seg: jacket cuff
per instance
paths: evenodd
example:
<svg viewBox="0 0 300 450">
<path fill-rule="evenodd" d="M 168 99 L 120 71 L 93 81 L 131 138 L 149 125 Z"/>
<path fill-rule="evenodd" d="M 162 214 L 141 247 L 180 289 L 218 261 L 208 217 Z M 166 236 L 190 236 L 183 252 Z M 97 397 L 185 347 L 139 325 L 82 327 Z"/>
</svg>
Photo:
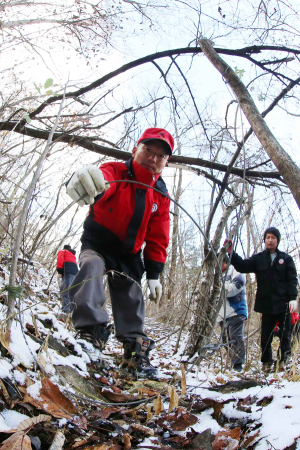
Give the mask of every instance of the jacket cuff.
<svg viewBox="0 0 300 450">
<path fill-rule="evenodd" d="M 152 260 L 145 259 L 144 262 L 146 272 L 147 276 L 147 279 L 158 279 L 160 274 L 163 270 L 164 266 L 164 263 Z"/>
<path fill-rule="evenodd" d="M 56 269 L 58 273 L 63 275 L 63 273 L 64 273 L 62 268 L 58 268 Z"/>
<path fill-rule="evenodd" d="M 147 272 L 146 275 L 147 280 L 158 280 L 160 273 L 156 272 Z"/>
</svg>

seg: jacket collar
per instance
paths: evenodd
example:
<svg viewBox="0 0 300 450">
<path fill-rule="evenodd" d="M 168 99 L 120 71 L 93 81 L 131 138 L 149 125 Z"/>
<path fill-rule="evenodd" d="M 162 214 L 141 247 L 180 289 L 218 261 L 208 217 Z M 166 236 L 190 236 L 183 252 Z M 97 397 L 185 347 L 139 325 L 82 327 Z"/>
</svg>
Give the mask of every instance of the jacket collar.
<svg viewBox="0 0 300 450">
<path fill-rule="evenodd" d="M 131 159 L 125 162 L 125 164 L 128 170 L 128 173 L 129 177 L 134 177 L 136 180 L 141 182 L 150 186 L 153 186 L 156 182 L 160 176 L 160 174 L 157 174 L 153 175 L 152 173 L 145 169 L 137 163 L 135 161 L 132 157 Z M 141 189 L 144 186 L 140 186 Z"/>
</svg>

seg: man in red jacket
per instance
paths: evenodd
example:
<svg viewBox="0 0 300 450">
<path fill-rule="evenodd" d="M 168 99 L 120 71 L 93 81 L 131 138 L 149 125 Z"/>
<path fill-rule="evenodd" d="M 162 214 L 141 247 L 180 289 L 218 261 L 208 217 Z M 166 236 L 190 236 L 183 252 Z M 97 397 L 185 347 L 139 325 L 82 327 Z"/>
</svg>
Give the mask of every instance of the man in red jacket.
<svg viewBox="0 0 300 450">
<path fill-rule="evenodd" d="M 64 312 L 70 312 L 72 309 L 70 304 L 69 291 L 68 289 L 78 271 L 77 263 L 75 253 L 76 255 L 76 251 L 72 249 L 70 245 L 64 245 L 64 248 L 58 252 L 57 259 L 57 271 L 60 278 L 62 278 L 60 289 L 62 300 L 62 308 Z"/>
<path fill-rule="evenodd" d="M 72 301 L 76 304 L 73 314 L 73 323 L 80 337 L 102 350 L 109 336 L 110 330 L 108 313 L 102 309 L 105 300 L 102 275 L 108 271 L 108 282 L 117 339 L 123 343 L 124 355 L 122 366 L 150 377 L 157 377 L 157 369 L 151 366 L 148 356 L 150 351 L 154 346 L 154 341 L 147 337 L 144 331 L 144 302 L 141 287 L 141 279 L 144 271 L 146 271 L 151 298 L 159 301 L 163 289 L 158 279 L 163 269 L 166 258 L 169 239 L 169 212 L 170 202 L 165 184 L 160 175 L 172 153 L 174 146 L 174 139 L 166 130 L 158 128 L 149 128 L 142 134 L 132 152 L 133 157 L 125 163 L 119 162 L 111 162 L 101 165 L 99 169 L 93 166 L 88 166 L 78 170 L 73 176 L 67 186 L 67 193 L 80 205 L 91 204 L 88 216 L 84 223 L 84 231 L 81 239 L 82 247 L 79 260 L 80 270 L 73 283 L 73 287 L 70 293 Z M 143 263 L 141 259 L 141 248 L 145 242 Z M 116 180 L 123 180 L 126 182 L 113 182 Z"/>
</svg>

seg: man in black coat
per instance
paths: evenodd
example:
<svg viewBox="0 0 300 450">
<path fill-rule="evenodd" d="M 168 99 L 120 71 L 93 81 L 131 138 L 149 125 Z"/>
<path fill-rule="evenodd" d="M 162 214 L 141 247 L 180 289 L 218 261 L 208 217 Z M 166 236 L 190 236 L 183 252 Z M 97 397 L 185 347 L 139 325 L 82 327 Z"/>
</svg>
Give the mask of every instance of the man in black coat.
<svg viewBox="0 0 300 450">
<path fill-rule="evenodd" d="M 278 229 L 274 227 L 269 227 L 264 234 L 264 238 L 266 249 L 262 252 L 255 254 L 248 259 L 243 260 L 236 252 L 232 250 L 232 242 L 228 249 L 228 254 L 232 253 L 231 263 L 239 273 L 255 273 L 257 281 L 257 290 L 254 311 L 262 313 L 261 345 L 263 370 L 270 371 L 273 363 L 272 354 L 272 343 L 274 328 L 278 320 L 281 332 L 280 339 L 280 359 L 279 368 L 284 370 L 286 361 L 290 354 L 291 350 L 290 346 L 291 326 L 290 312 L 296 311 L 297 307 L 297 274 L 294 262 L 291 256 L 279 250 L 278 247 L 280 240 L 280 233 Z"/>
</svg>

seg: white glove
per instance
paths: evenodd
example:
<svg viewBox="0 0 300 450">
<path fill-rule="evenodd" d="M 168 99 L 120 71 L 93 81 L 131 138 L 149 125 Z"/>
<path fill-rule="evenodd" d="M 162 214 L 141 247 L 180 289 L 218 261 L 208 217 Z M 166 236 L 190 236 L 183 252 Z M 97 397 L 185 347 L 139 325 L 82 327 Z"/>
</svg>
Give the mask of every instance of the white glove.
<svg viewBox="0 0 300 450">
<path fill-rule="evenodd" d="M 154 303 L 159 303 L 162 293 L 162 286 L 159 280 L 150 280 L 149 278 L 148 283 L 148 285 L 150 290 L 150 294 L 149 298 L 150 300 L 156 302 Z"/>
<path fill-rule="evenodd" d="M 74 173 L 67 186 L 66 192 L 71 198 L 81 206 L 94 203 L 94 198 L 100 193 L 109 188 L 109 184 L 107 182 L 105 185 L 105 180 L 102 173 L 100 169 L 93 165 L 89 165 L 79 169 Z"/>
<path fill-rule="evenodd" d="M 293 300 L 289 302 L 289 309 L 290 313 L 293 313 L 297 311 L 298 304 L 297 300 Z"/>
</svg>

